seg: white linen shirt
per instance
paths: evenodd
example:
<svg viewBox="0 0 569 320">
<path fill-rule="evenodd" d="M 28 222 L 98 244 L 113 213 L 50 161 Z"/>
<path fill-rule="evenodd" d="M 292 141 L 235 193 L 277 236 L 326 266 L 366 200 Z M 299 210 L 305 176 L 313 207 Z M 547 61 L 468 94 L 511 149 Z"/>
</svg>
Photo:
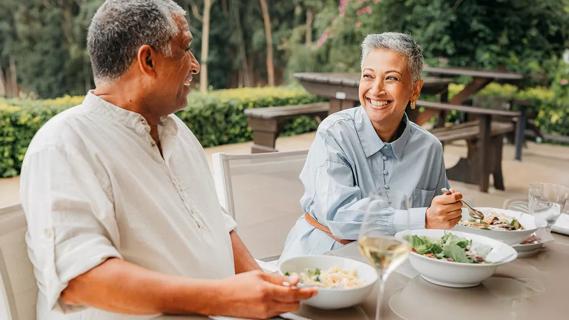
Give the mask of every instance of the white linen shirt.
<svg viewBox="0 0 569 320">
<path fill-rule="evenodd" d="M 110 104 L 89 92 L 82 104 L 61 113 L 46 123 L 34 137 L 25 156 L 21 177 L 21 197 L 28 224 L 27 241 L 30 260 L 33 264 L 39 290 L 37 312 L 38 319 L 129 319 L 138 317 L 110 313 L 92 308 L 73 308 L 62 303 L 59 298 L 69 281 L 111 257 L 118 257 L 145 268 L 167 274 L 201 278 L 221 278 L 235 274 L 232 248 L 229 233 L 236 226 L 234 220 L 222 212 L 203 150 L 196 138 L 183 122 L 174 115 L 163 117 L 158 127 L 163 157 L 150 135 L 150 127 L 141 115 Z"/>
</svg>

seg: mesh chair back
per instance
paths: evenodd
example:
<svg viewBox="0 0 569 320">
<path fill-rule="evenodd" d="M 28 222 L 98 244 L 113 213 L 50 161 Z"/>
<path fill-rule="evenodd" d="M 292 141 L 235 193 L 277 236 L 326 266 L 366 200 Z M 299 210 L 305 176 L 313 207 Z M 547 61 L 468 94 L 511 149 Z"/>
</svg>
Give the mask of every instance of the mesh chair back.
<svg viewBox="0 0 569 320">
<path fill-rule="evenodd" d="M 27 249 L 25 241 L 26 225 L 25 216 L 20 205 L 0 209 L 0 319 L 13 320 L 32 320 L 36 318 L 36 310 L 37 288 L 32 265 L 28 258 Z"/>
<path fill-rule="evenodd" d="M 287 234 L 302 213 L 299 201 L 303 193 L 303 186 L 298 177 L 306 159 L 307 150 L 298 151 L 239 155 L 219 153 L 213 154 L 213 171 L 217 192 L 223 207 L 233 216 L 238 225 L 237 231 L 255 258 L 262 259 L 278 256 L 282 251 Z"/>
</svg>

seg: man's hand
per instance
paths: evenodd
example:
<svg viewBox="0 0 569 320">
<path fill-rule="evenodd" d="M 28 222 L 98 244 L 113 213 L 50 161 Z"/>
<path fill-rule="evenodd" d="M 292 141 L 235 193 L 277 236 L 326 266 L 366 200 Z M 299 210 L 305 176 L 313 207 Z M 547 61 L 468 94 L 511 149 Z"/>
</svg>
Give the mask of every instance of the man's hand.
<svg viewBox="0 0 569 320">
<path fill-rule="evenodd" d="M 214 307 L 213 314 L 225 315 L 250 318 L 268 318 L 286 312 L 294 311 L 298 309 L 300 300 L 305 300 L 317 294 L 316 288 L 300 288 L 296 287 L 299 278 L 294 277 L 286 277 L 278 275 L 265 273 L 258 271 L 244 272 L 223 280 L 220 286 L 219 304 Z"/>
<path fill-rule="evenodd" d="M 462 194 L 451 189 L 450 192 L 434 197 L 429 208 L 427 209 L 426 220 L 426 228 L 437 229 L 449 229 L 455 226 L 460 221 L 462 212 L 461 209 L 463 204 L 459 201 L 462 199 Z"/>
</svg>

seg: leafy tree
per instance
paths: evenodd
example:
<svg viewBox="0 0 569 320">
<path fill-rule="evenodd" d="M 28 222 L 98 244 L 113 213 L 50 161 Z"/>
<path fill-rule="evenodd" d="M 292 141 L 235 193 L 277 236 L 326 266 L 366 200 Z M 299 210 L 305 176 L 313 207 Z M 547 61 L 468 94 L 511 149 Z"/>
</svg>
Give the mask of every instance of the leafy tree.
<svg viewBox="0 0 569 320">
<path fill-rule="evenodd" d="M 6 0 L 1 2 L 0 3 L 0 96 L 14 97 L 18 96 L 17 68 L 16 66 L 17 46 L 17 37 L 15 25 L 15 18 L 14 9 L 18 6 L 18 2 L 15 0 Z"/>
<path fill-rule="evenodd" d="M 272 77 L 276 85 L 286 82 L 292 73 L 298 71 L 355 71 L 359 69 L 360 50 L 359 45 L 366 34 L 387 31 L 398 31 L 410 33 L 423 45 L 428 63 L 485 68 L 507 68 L 551 81 L 559 65 L 558 60 L 563 49 L 568 47 L 569 13 L 569 0 L 482 0 L 478 1 L 446 0 L 312 0 L 266 1 L 271 33 L 265 28 L 260 0 L 212 0 L 209 40 L 207 63 L 207 86 L 221 88 L 266 85 Z M 67 94 L 81 94 L 93 86 L 90 66 L 85 44 L 87 27 L 93 14 L 103 0 L 1 0 L 0 5 L 0 95 L 16 96 L 19 90 L 42 97 L 52 97 Z M 189 14 L 191 31 L 194 35 L 194 53 L 199 54 L 202 48 L 202 23 L 193 13 L 192 8 L 197 6 L 199 15 L 203 15 L 204 0 L 176 0 Z M 274 74 L 270 78 L 266 61 L 268 48 L 272 49 Z"/>
<path fill-rule="evenodd" d="M 569 44 L 569 0 L 547 0 L 541 1 L 519 0 L 483 0 L 479 1 L 417 0 L 400 1 L 396 0 L 362 0 L 360 1 L 344 1 L 349 3 L 339 17 L 331 20 L 330 15 L 326 10 L 316 16 L 316 24 L 322 20 L 328 25 L 329 39 L 314 55 L 314 69 L 325 70 L 357 70 L 359 59 L 359 44 L 366 34 L 392 31 L 410 33 L 423 46 L 428 63 L 435 65 L 443 64 L 479 68 L 503 68 L 524 73 L 538 79 L 547 79 L 548 72 L 556 67 L 561 53 Z M 329 64 L 317 64 L 323 60 L 329 60 Z"/>
</svg>

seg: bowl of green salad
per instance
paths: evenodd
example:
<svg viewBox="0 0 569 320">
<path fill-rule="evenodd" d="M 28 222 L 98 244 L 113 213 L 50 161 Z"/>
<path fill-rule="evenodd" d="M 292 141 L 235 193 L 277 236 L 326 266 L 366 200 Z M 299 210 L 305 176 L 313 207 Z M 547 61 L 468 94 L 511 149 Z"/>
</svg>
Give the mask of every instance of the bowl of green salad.
<svg viewBox="0 0 569 320">
<path fill-rule="evenodd" d="M 455 231 L 432 229 L 425 229 L 421 230 L 408 230 L 397 233 L 394 237 L 408 242 L 412 249 L 409 259 L 410 264 L 417 270 L 425 280 L 435 284 L 450 287 L 471 287 L 479 285 L 482 281 L 492 276 L 498 266 L 513 261 L 517 258 L 517 251 L 506 243 L 480 235 Z"/>
</svg>

